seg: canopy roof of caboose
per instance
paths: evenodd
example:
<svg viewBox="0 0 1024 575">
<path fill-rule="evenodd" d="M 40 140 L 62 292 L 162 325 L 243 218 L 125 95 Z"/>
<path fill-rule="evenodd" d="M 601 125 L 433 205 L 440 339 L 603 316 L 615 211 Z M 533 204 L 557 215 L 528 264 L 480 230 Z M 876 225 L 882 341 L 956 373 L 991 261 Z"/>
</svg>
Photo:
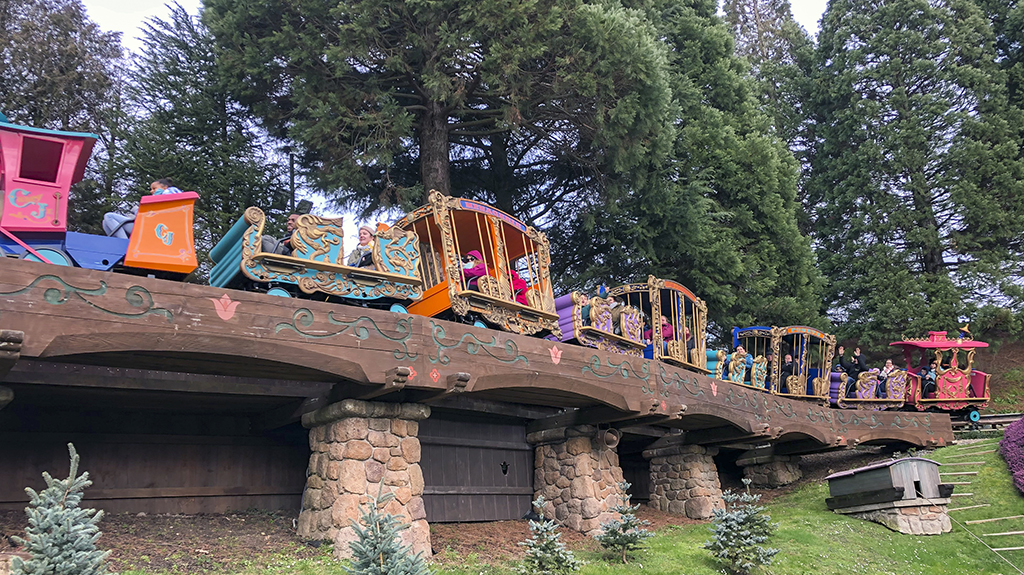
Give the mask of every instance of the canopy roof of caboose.
<svg viewBox="0 0 1024 575">
<path fill-rule="evenodd" d="M 934 349 L 947 350 L 952 349 L 983 348 L 988 347 L 988 343 L 969 339 L 946 339 L 947 331 L 930 331 L 928 338 L 916 339 L 907 339 L 900 341 L 890 343 L 891 346 L 902 346 L 906 349 L 914 348 L 923 349 Z"/>
<path fill-rule="evenodd" d="M 481 226 L 487 225 L 479 219 L 479 215 L 495 217 L 500 223 L 502 235 L 506 238 L 505 251 L 508 261 L 514 261 L 523 256 L 535 253 L 534 236 L 536 232 L 520 220 L 502 211 L 481 202 L 457 197 L 448 210 L 459 251 L 463 255 L 472 250 L 478 250 L 485 254 L 490 251 L 489 236 Z M 429 204 L 416 210 L 393 225 L 402 229 L 417 231 L 421 241 L 429 241 L 439 246 L 441 239 L 434 220 L 434 208 Z M 427 232 L 427 226 L 431 226 L 433 231 Z"/>
<path fill-rule="evenodd" d="M 14 124 L 9 122 L 6 116 L 0 113 L 0 133 L 10 133 L 24 135 L 42 136 L 46 139 L 67 140 L 82 140 L 82 151 L 75 160 L 75 168 L 71 180 L 67 185 L 80 181 L 84 176 L 85 168 L 91 154 L 92 148 L 98 136 L 92 133 L 52 130 Z M 5 159 L 11 161 L 17 157 L 23 165 L 22 149 L 8 150 L 9 142 L 8 138 L 0 138 L 0 146 L 3 146 L 3 153 L 0 157 L 0 172 L 4 171 Z M 22 138 L 17 138 L 18 143 L 24 142 Z"/>
</svg>

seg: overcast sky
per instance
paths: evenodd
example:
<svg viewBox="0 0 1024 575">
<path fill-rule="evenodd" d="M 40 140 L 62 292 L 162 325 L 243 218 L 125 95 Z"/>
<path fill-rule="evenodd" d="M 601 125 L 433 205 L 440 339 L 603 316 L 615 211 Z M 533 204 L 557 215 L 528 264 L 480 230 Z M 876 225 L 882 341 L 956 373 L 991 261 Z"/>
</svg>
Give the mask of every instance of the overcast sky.
<svg viewBox="0 0 1024 575">
<path fill-rule="evenodd" d="M 159 0 L 83 0 L 90 18 L 106 30 L 119 31 L 123 32 L 123 43 L 125 47 L 136 52 L 143 43 L 139 38 L 139 28 L 145 19 L 155 16 L 165 17 L 170 13 L 165 4 Z M 827 0 L 791 0 L 792 8 L 795 19 L 813 35 L 817 32 L 819 20 L 826 6 Z M 179 3 L 191 13 L 196 13 L 202 0 L 179 0 Z"/>
</svg>

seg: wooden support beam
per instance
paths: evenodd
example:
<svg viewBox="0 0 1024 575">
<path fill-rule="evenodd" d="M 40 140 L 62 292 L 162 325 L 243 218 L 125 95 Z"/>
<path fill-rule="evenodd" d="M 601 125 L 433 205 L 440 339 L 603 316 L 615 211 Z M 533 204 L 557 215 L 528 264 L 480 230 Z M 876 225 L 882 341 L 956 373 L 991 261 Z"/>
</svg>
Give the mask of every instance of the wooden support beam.
<svg viewBox="0 0 1024 575">
<path fill-rule="evenodd" d="M 10 372 L 6 379 L 8 383 L 96 388 L 238 395 L 291 397 L 305 398 L 318 396 L 328 391 L 336 382 L 316 381 L 302 381 L 203 374 L 87 365 L 27 360 L 21 360 Z"/>
<path fill-rule="evenodd" d="M 1003 517 L 977 520 L 964 521 L 965 524 L 976 524 L 993 522 L 998 521 L 1019 519 L 1024 518 L 1024 515 L 1016 515 L 1012 516 Z"/>
<path fill-rule="evenodd" d="M 944 484 L 949 485 L 970 485 L 973 483 L 969 482 L 944 482 Z"/>
<path fill-rule="evenodd" d="M 515 419 L 532 420 L 549 417 L 562 411 L 557 408 L 538 406 L 530 406 L 514 403 L 499 402 L 475 398 L 470 395 L 454 394 L 429 402 L 418 398 L 414 400 L 419 403 L 429 403 L 434 411 L 474 412 L 483 414 Z"/>
<path fill-rule="evenodd" d="M 421 403 L 435 403 L 450 397 L 464 393 L 471 378 L 471 374 L 464 372 L 458 372 L 448 376 L 446 380 L 447 384 L 447 388 L 443 391 L 431 395 L 420 400 Z"/>
<path fill-rule="evenodd" d="M 300 401 L 294 401 L 250 419 L 252 428 L 258 431 L 266 431 L 276 429 L 301 420 L 302 415 L 316 410 L 329 404 L 328 395 L 324 394 L 318 397 L 306 398 Z"/>
<path fill-rule="evenodd" d="M 990 507 L 991 504 L 978 504 L 980 505 L 975 505 L 956 508 L 947 509 L 947 512 L 961 511 L 966 510 L 986 507 Z"/>
<path fill-rule="evenodd" d="M 992 548 L 993 551 L 1009 551 L 1024 550 L 1024 546 L 1020 546 L 1016 547 L 1012 547 L 996 548 Z"/>
<path fill-rule="evenodd" d="M 771 429 L 765 424 L 763 431 L 759 433 L 750 433 L 736 428 L 732 426 L 727 426 L 705 429 L 686 431 L 686 443 L 690 444 L 705 445 L 717 445 L 755 440 L 766 440 L 772 438 Z"/>
<path fill-rule="evenodd" d="M 24 332 L 13 330 L 0 330 L 0 380 L 1 382 L 19 360 L 22 344 L 24 340 Z"/>
<path fill-rule="evenodd" d="M 567 410 L 560 414 L 533 421 L 527 427 L 527 434 L 553 429 L 578 425 L 590 425 L 610 423 L 620 423 L 624 426 L 630 426 L 646 424 L 664 423 L 681 418 L 687 407 L 682 404 L 663 404 L 653 399 L 643 412 L 625 412 L 609 406 L 600 406 Z"/>
<path fill-rule="evenodd" d="M 970 497 L 974 495 L 973 493 L 954 493 L 950 496 L 953 497 Z"/>
<path fill-rule="evenodd" d="M 385 381 L 383 385 L 370 391 L 358 396 L 357 399 L 365 400 L 369 400 L 400 391 L 404 388 L 412 372 L 410 368 L 406 366 L 399 366 L 388 370 L 385 374 Z"/>
</svg>

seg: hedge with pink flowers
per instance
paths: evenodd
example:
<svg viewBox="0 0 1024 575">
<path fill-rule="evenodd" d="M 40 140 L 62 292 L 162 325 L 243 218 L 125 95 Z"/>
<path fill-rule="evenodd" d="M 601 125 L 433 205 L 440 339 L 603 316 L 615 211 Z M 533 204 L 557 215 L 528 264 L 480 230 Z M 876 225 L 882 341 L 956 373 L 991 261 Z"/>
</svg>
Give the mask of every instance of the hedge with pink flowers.
<svg viewBox="0 0 1024 575">
<path fill-rule="evenodd" d="M 1006 462 L 1009 470 L 1012 475 L 1014 483 L 1018 490 L 1024 493 L 1024 419 L 1020 419 L 1007 427 L 1003 438 L 1000 442 L 1000 454 Z"/>
</svg>

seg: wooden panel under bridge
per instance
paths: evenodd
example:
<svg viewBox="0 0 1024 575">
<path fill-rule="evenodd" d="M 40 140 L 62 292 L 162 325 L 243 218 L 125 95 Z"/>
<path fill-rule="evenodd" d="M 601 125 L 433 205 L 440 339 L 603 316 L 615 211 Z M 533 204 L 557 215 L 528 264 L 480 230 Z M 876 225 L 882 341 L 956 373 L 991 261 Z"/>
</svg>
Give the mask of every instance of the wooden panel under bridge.
<svg viewBox="0 0 1024 575">
<path fill-rule="evenodd" d="M 491 411 L 521 422 L 528 432 L 572 424 L 607 424 L 653 438 L 681 431 L 686 443 L 713 445 L 775 444 L 775 454 L 807 453 L 863 444 L 898 443 L 925 448 L 953 441 L 949 418 L 943 414 L 833 410 L 819 404 L 772 396 L 659 362 L 422 317 L 323 302 L 283 298 L 156 279 L 7 259 L 0 260 L 0 329 L 9 343 L 0 345 L 0 441 L 23 441 L 29 436 L 55 441 L 46 431 L 95 436 L 98 425 L 109 434 L 140 434 L 136 445 L 196 443 L 244 443 L 257 456 L 248 462 L 227 459 L 216 447 L 181 449 L 131 447 L 120 437 L 107 451 L 132 460 L 141 474 L 147 457 L 164 467 L 177 456 L 201 462 L 176 485 L 163 487 L 152 478 L 118 479 L 124 499 L 211 497 L 290 497 L 296 506 L 304 477 L 303 452 L 294 439 L 301 414 L 344 398 L 427 403 L 440 411 Z M 58 473 L 65 463 L 58 449 L 52 460 L 37 459 L 30 467 L 0 464 L 0 501 L 8 490 L 20 492 L 26 477 L 40 467 Z M 281 445 L 291 445 L 295 469 L 260 468 L 260 461 L 276 461 Z M 226 464 L 237 473 L 217 474 L 208 470 Z M 116 488 L 98 483 L 95 490 Z"/>
</svg>

